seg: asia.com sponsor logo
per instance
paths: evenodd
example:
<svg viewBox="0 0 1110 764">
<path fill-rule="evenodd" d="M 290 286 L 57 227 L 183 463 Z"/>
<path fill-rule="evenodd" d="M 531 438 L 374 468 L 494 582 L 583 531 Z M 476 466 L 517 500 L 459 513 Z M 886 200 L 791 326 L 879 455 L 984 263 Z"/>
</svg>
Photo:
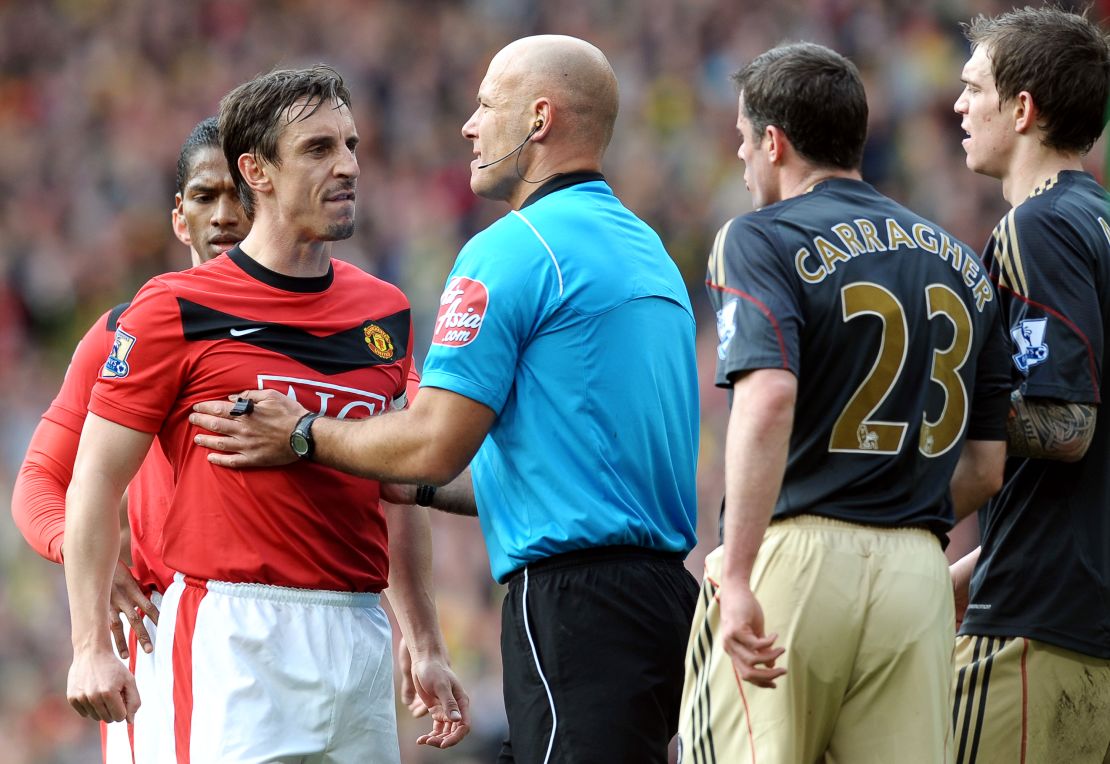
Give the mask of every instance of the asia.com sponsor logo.
<svg viewBox="0 0 1110 764">
<path fill-rule="evenodd" d="M 286 395 L 299 403 L 310 411 L 338 419 L 358 419 L 381 414 L 390 407 L 390 399 L 379 394 L 348 387 L 310 380 L 285 376 L 267 375 L 258 375 L 259 389 L 273 390 Z"/>
<path fill-rule="evenodd" d="M 448 284 L 441 297 L 439 311 L 432 340 L 433 344 L 456 347 L 468 344 L 478 336 L 489 302 L 489 295 L 486 286 L 480 281 L 462 277 L 455 277 Z"/>
</svg>

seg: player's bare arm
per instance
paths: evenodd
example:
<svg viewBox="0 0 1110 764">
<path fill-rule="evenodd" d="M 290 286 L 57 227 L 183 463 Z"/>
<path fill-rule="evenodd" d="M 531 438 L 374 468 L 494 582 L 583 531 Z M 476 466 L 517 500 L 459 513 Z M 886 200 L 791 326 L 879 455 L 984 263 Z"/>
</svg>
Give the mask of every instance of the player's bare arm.
<svg viewBox="0 0 1110 764">
<path fill-rule="evenodd" d="M 1089 404 L 1070 403 L 1042 398 L 1026 398 L 1017 389 L 1012 393 L 1010 411 L 1007 421 L 1009 455 L 1069 462 L 1079 461 L 1085 454 L 1092 441 L 1097 419 L 1097 406 Z"/>
<path fill-rule="evenodd" d="M 317 419 L 310 430 L 315 446 L 313 460 L 341 471 L 386 482 L 444 485 L 461 473 L 477 451 L 496 416 L 490 408 L 455 393 L 437 388 L 424 388 L 409 409 L 384 416 L 355 420 Z M 277 391 L 254 390 L 241 393 L 255 403 L 250 414 L 232 417 L 232 400 L 203 402 L 195 406 L 189 422 L 214 434 L 196 436 L 195 442 L 214 451 L 208 458 L 213 464 L 235 468 L 282 465 L 297 459 L 288 441 L 297 421 L 308 411 Z"/>
<path fill-rule="evenodd" d="M 117 508 L 128 483 L 138 469 L 154 437 L 119 425 L 90 413 L 84 426 L 67 498 L 65 536 L 65 571 L 70 604 L 74 658 L 69 674 L 67 697 L 78 714 L 102 721 L 132 720 L 140 702 L 133 677 L 110 649 L 109 635 L 112 616 L 109 608 L 113 573 L 117 564 L 120 537 Z"/>
<path fill-rule="evenodd" d="M 980 555 L 981 547 L 978 547 L 951 565 L 949 570 L 952 581 L 955 607 L 955 626 L 957 631 L 961 625 L 969 603 L 969 588 L 971 578 Z"/>
<path fill-rule="evenodd" d="M 950 491 L 952 496 L 954 513 L 957 522 L 977 510 L 1002 487 L 1007 446 L 1006 441 L 967 440 L 964 445 L 950 482 Z"/>
<path fill-rule="evenodd" d="M 775 369 L 761 369 L 746 374 L 735 381 L 726 441 L 726 464 L 725 555 L 720 593 L 722 641 L 740 677 L 761 687 L 775 687 L 775 680 L 786 673 L 786 668 L 774 665 L 785 649 L 774 645 L 777 634 L 765 634 L 762 609 L 751 589 L 751 571 L 781 487 L 786 464 L 797 390 L 797 379 L 791 372 Z"/>
<path fill-rule="evenodd" d="M 468 698 L 450 667 L 447 651 L 439 625 L 432 588 L 432 546 L 430 526 L 426 510 L 391 507 L 386 512 L 390 543 L 389 596 L 393 611 L 400 625 L 411 659 L 410 673 L 417 693 L 431 713 L 433 724 L 431 732 L 419 737 L 417 742 L 445 749 L 462 740 L 469 731 Z"/>
<path fill-rule="evenodd" d="M 446 513 L 464 516 L 478 516 L 469 466 L 460 475 L 446 485 L 437 487 L 428 506 Z M 386 501 L 404 505 L 415 505 L 418 500 L 417 491 L 419 486 L 411 484 L 391 483 L 381 483 L 381 498 Z"/>
</svg>

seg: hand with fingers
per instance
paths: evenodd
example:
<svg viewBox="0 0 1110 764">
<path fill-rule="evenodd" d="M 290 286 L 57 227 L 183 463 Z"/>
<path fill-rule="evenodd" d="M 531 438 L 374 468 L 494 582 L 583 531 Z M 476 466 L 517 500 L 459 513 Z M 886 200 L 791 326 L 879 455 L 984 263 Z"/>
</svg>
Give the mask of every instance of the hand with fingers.
<svg viewBox="0 0 1110 764">
<path fill-rule="evenodd" d="M 401 701 L 409 710 L 414 719 L 425 716 L 429 711 L 428 707 L 417 692 L 412 673 L 412 658 L 404 637 L 402 636 L 397 644 L 396 659 L 400 684 L 400 693 Z"/>
<path fill-rule="evenodd" d="M 156 606 L 148 599 L 124 562 L 119 561 L 114 572 L 110 600 L 112 608 L 111 619 L 111 629 L 118 654 L 123 659 L 129 658 L 129 649 L 122 625 L 124 618 L 129 623 L 130 627 L 143 651 L 149 654 L 153 649 L 153 644 L 143 619 L 144 615 L 149 617 L 153 623 L 157 626 L 159 612 Z"/>
<path fill-rule="evenodd" d="M 732 660 L 734 668 L 741 679 L 763 688 L 775 688 L 775 680 L 786 673 L 786 667 L 776 667 L 776 662 L 786 649 L 774 646 L 777 634 L 764 635 L 763 610 L 748 585 L 738 584 L 731 586 L 722 586 L 720 593 L 721 621 L 721 634 L 724 648 Z"/>
<path fill-rule="evenodd" d="M 104 722 L 126 721 L 132 724 L 140 701 L 134 677 L 124 664 L 106 647 L 74 652 L 74 660 L 70 668 L 67 685 L 67 698 L 70 704 L 81 716 Z"/>
<path fill-rule="evenodd" d="M 412 663 L 412 675 L 417 695 L 427 707 L 433 720 L 433 726 L 430 733 L 418 737 L 417 744 L 444 749 L 454 746 L 470 732 L 469 700 L 453 670 L 443 661 L 436 659 L 420 659 Z"/>
<path fill-rule="evenodd" d="M 221 466 L 234 468 L 279 466 L 297 461 L 297 457 L 290 447 L 289 438 L 297 422 L 307 410 L 290 397 L 271 390 L 249 390 L 223 400 L 207 401 L 194 406 L 188 421 L 202 431 L 193 438 L 196 444 L 213 450 L 208 456 L 208 461 Z"/>
</svg>

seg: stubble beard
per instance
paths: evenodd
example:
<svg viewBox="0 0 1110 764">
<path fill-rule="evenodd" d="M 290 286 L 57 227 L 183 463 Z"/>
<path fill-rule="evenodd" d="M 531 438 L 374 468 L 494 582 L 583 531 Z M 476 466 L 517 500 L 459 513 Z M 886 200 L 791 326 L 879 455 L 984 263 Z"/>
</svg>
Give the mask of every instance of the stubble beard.
<svg viewBox="0 0 1110 764">
<path fill-rule="evenodd" d="M 355 224 L 353 219 L 329 225 L 321 238 L 325 241 L 337 241 L 349 239 L 353 236 Z"/>
</svg>

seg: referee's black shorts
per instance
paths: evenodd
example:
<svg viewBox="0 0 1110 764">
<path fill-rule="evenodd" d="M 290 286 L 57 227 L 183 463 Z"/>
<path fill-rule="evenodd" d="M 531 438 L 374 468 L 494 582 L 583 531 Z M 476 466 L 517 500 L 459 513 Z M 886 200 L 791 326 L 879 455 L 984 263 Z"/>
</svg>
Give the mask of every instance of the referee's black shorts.
<svg viewBox="0 0 1110 764">
<path fill-rule="evenodd" d="M 682 562 L 682 555 L 656 552 L 638 547 L 604 547 L 561 554 L 528 566 L 510 576 L 502 617 L 503 684 L 509 731 L 498 764 L 666 764 L 667 747 L 676 730 L 684 676 L 684 658 L 699 587 Z"/>
</svg>

